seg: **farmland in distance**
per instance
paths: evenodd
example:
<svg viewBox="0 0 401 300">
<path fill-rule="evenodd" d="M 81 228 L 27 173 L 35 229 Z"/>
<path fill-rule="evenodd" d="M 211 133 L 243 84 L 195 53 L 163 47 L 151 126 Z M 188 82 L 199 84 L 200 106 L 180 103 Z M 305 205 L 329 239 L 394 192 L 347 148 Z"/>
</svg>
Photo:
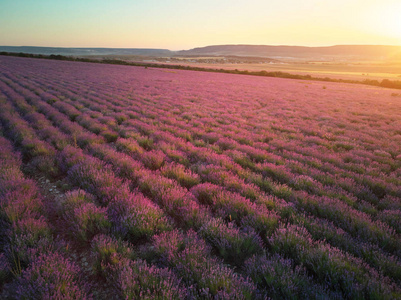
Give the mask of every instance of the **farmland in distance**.
<svg viewBox="0 0 401 300">
<path fill-rule="evenodd" d="M 42 297 L 74 299 L 263 299 L 268 298 L 401 299 L 401 91 L 370 86 L 189 71 L 8 57 L 0 57 L 0 274 L 1 298 L 27 298 Z"/>
</svg>

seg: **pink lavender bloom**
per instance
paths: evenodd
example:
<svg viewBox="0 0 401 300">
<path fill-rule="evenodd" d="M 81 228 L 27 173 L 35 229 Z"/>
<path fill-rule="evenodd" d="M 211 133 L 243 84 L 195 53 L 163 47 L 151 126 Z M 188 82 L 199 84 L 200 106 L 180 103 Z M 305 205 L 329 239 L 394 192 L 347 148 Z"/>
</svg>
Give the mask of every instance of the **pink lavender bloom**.
<svg viewBox="0 0 401 300">
<path fill-rule="evenodd" d="M 293 176 L 291 173 L 285 166 L 268 163 L 266 162 L 261 165 L 261 171 L 263 175 L 268 177 L 275 181 L 277 181 L 280 183 L 289 183 Z"/>
<path fill-rule="evenodd" d="M 95 144 L 101 144 L 105 142 L 104 138 L 90 132 L 80 132 L 73 136 L 74 141 L 76 141 L 76 144 L 80 146 L 82 148 L 84 148 L 90 145 Z"/>
<path fill-rule="evenodd" d="M 117 140 L 119 136 L 118 133 L 115 132 L 110 130 L 105 130 L 100 133 L 100 134 L 106 141 L 107 143 L 111 143 L 116 141 Z"/>
<path fill-rule="evenodd" d="M 323 242 L 315 242 L 309 233 L 305 228 L 291 225 L 287 227 L 281 227 L 270 240 L 270 244 L 274 252 L 283 254 L 284 256 L 291 257 L 297 261 L 302 261 L 307 268 L 311 271 L 322 281 L 327 282 L 332 289 L 339 289 L 343 291 L 344 295 L 351 295 L 354 297 L 364 297 L 372 293 L 378 293 L 389 296 L 392 292 L 399 293 L 398 288 L 393 285 L 389 279 L 385 277 L 381 277 L 379 273 L 371 268 L 361 260 L 339 250 Z"/>
<path fill-rule="evenodd" d="M 65 210 L 65 218 L 71 226 L 71 233 L 79 239 L 86 241 L 90 240 L 95 234 L 102 233 L 106 233 L 111 226 L 111 224 L 107 217 L 106 213 L 106 209 L 98 207 L 93 203 L 84 203 L 70 211 Z"/>
<path fill-rule="evenodd" d="M 18 278 L 18 284 L 15 292 L 18 297 L 24 299 L 33 299 L 37 298 L 44 299 L 91 299 L 92 297 L 88 294 L 89 286 L 81 281 L 80 270 L 78 266 L 58 253 L 51 253 L 47 254 L 43 254 L 33 261 L 29 268 L 24 270 L 20 278 Z"/>
<path fill-rule="evenodd" d="M 189 161 L 186 154 L 182 151 L 176 149 L 176 147 L 172 146 L 170 145 L 172 144 L 167 144 L 163 142 L 162 141 L 159 145 L 158 143 L 159 148 L 166 154 L 167 158 L 166 160 L 173 161 L 181 164 L 187 166 L 189 165 Z"/>
<path fill-rule="evenodd" d="M 53 106 L 65 114 L 69 117 L 71 121 L 75 121 L 76 118 L 82 114 L 75 108 L 73 106 L 62 101 L 57 101 Z"/>
<path fill-rule="evenodd" d="M 106 145 L 93 144 L 90 148 L 91 153 L 95 156 L 102 160 L 111 164 L 116 173 L 121 177 L 129 180 L 136 185 L 140 177 L 146 172 L 143 167 L 142 163 L 134 159 L 128 155 L 124 153 L 119 152 L 110 147 Z"/>
<path fill-rule="evenodd" d="M 25 218 L 32 217 L 38 217 L 41 213 L 43 208 L 43 204 L 38 194 L 37 188 L 31 180 L 24 180 L 22 181 L 16 181 L 13 185 L 8 187 L 8 191 L 5 191 L 0 202 L 0 217 L 7 221 L 11 223 Z"/>
<path fill-rule="evenodd" d="M 59 166 L 63 172 L 67 172 L 70 168 L 79 163 L 85 160 L 85 156 L 82 150 L 78 148 L 70 146 L 66 146 L 61 152 L 59 152 L 57 157 Z"/>
<path fill-rule="evenodd" d="M 139 260 L 134 261 L 126 261 L 115 269 L 113 279 L 114 287 L 118 293 L 122 298 L 129 299 L 183 299 L 187 297 L 187 291 L 175 274 L 166 268 L 161 269 L 154 266 L 148 265 L 145 261 Z"/>
<path fill-rule="evenodd" d="M 115 128 L 117 126 L 117 122 L 116 118 L 109 116 L 103 116 L 97 119 L 101 123 L 106 125 L 110 128 Z M 123 116 L 122 114 L 121 116 Z"/>
<path fill-rule="evenodd" d="M 85 161 L 81 161 L 70 168 L 67 173 L 71 182 L 88 192 L 96 195 L 102 203 L 106 203 L 116 197 L 123 197 L 129 194 L 129 189 L 128 185 L 114 175 L 113 171 L 101 161 L 89 156 L 87 156 Z"/>
<path fill-rule="evenodd" d="M 146 167 L 152 170 L 156 170 L 160 169 L 163 165 L 166 157 L 164 153 L 160 151 L 153 150 L 148 152 L 144 152 L 141 157 L 141 160 Z"/>
<path fill-rule="evenodd" d="M 90 131 L 96 134 L 100 134 L 99 133 L 108 129 L 106 125 L 101 124 L 101 123 L 96 121 L 96 119 L 95 119 L 90 116 L 85 114 L 81 114 L 80 116 L 76 118 L 76 120 L 78 123 L 79 124 Z"/>
<path fill-rule="evenodd" d="M 341 294 L 330 293 L 327 288 L 315 283 L 308 275 L 305 268 L 295 264 L 293 260 L 284 258 L 277 254 L 270 257 L 262 256 L 254 256 L 245 261 L 244 266 L 245 273 L 250 276 L 260 289 L 266 291 L 265 297 L 271 297 L 275 299 L 286 298 L 307 298 L 311 297 L 322 298 L 328 298 L 332 297 L 337 298 L 341 298 Z"/>
<path fill-rule="evenodd" d="M 252 299 L 256 294 L 256 288 L 252 283 L 235 273 L 231 269 L 224 266 L 210 256 L 210 248 L 193 231 L 189 231 L 186 235 L 173 231 L 174 232 L 165 233 L 154 237 L 154 250 L 156 254 L 165 260 L 166 264 L 172 266 L 185 282 L 196 285 L 195 296 L 208 298 L 215 297 L 227 299 L 231 298 Z"/>
<path fill-rule="evenodd" d="M 238 143 L 232 139 L 223 137 L 224 138 L 219 138 L 218 142 L 217 140 L 217 145 L 224 151 L 230 149 L 234 149 L 238 147 Z"/>
<path fill-rule="evenodd" d="M 169 164 L 164 166 L 160 169 L 161 173 L 161 174 L 169 178 L 175 179 L 176 180 L 183 186 L 187 188 L 190 188 L 195 185 L 199 183 L 200 181 L 199 175 L 196 174 L 191 171 L 186 169 L 183 165 L 175 164 Z"/>
<path fill-rule="evenodd" d="M 131 155 L 142 154 L 144 151 L 145 150 L 141 147 L 140 146 L 136 140 L 132 139 L 125 139 L 121 138 L 116 141 L 116 143 L 117 149 Z"/>
<path fill-rule="evenodd" d="M 106 282 L 117 298 L 253 299 L 258 298 L 358 298 L 401 299 L 401 241 L 400 237 L 401 185 L 401 135 L 399 118 L 401 106 L 391 89 L 330 82 L 321 83 L 296 80 L 181 70 L 170 72 L 149 68 L 34 59 L 4 56 L 0 62 L 0 221 L 2 225 L 2 251 L 0 255 L 0 280 L 20 293 L 16 298 L 85 298 L 87 290 L 80 278 L 70 279 L 65 258 L 49 256 L 50 266 L 46 264 L 44 253 L 56 251 L 66 252 L 72 239 L 79 236 L 82 253 L 88 254 L 84 274 L 102 277 L 94 289 L 95 295 L 102 293 L 101 283 Z M 81 188 L 61 196 L 55 181 L 66 189 Z M 60 236 L 60 222 L 72 234 Z M 13 282 L 3 277 L 16 275 Z"/>
<path fill-rule="evenodd" d="M 300 175 L 296 177 L 290 182 L 290 186 L 297 190 L 304 190 L 311 193 L 316 192 L 316 191 L 318 187 L 318 183 L 312 178 L 306 175 Z"/>
<path fill-rule="evenodd" d="M 211 219 L 202 226 L 199 232 L 200 235 L 216 248 L 219 253 L 228 263 L 240 266 L 244 260 L 253 254 L 262 252 L 262 242 L 259 236 L 251 229 L 244 231 L 239 230 L 232 222 L 227 224 L 221 219 Z"/>
<path fill-rule="evenodd" d="M 129 119 L 128 118 L 127 114 L 121 113 L 122 112 L 118 113 L 115 113 L 111 115 L 111 116 L 115 118 L 116 122 L 120 125 L 125 121 Z"/>
<path fill-rule="evenodd" d="M 31 246 L 35 243 L 35 241 L 41 238 L 45 238 L 51 240 L 52 238 L 52 232 L 49 225 L 42 216 L 37 219 L 31 218 L 27 218 L 19 220 L 12 224 L 12 227 L 10 228 L 12 235 L 9 236 L 23 236 L 27 244 Z"/>
<path fill-rule="evenodd" d="M 195 186 L 190 190 L 193 195 L 197 198 L 200 203 L 209 205 L 213 204 L 213 199 L 219 192 L 223 191 L 223 188 L 217 185 L 209 183 L 202 183 L 200 184 Z"/>
<path fill-rule="evenodd" d="M 0 192 L 7 190 L 7 186 L 15 185 L 12 183 L 23 179 L 23 174 L 20 169 L 22 163 L 19 153 L 13 151 L 10 142 L 6 139 L 0 136 L 0 172 Z"/>
<path fill-rule="evenodd" d="M 380 200 L 380 201 L 378 204 L 379 209 L 387 209 L 391 210 L 392 209 L 397 210 L 401 210 L 401 203 L 399 200 L 399 198 L 393 196 L 387 195 L 387 196 Z"/>
<path fill-rule="evenodd" d="M 378 219 L 379 219 L 388 224 L 393 228 L 395 229 L 398 234 L 401 234 L 401 210 L 384 210 L 378 214 Z"/>
<path fill-rule="evenodd" d="M 274 213 L 268 211 L 265 206 L 260 206 L 237 194 L 223 191 L 216 194 L 212 199 L 213 203 L 212 210 L 226 221 L 233 221 L 238 225 L 250 226 L 263 235 L 273 232 L 277 225 L 279 217 Z"/>
<path fill-rule="evenodd" d="M 108 215 L 115 226 L 114 233 L 124 238 L 127 238 L 132 241 L 144 238 L 149 238 L 155 234 L 171 229 L 171 226 L 163 211 L 148 199 L 140 194 L 129 194 L 129 197 L 116 198 L 111 201 L 108 206 Z"/>
<path fill-rule="evenodd" d="M 186 227 L 194 227 L 199 228 L 203 222 L 203 221 L 207 219 L 209 214 L 207 210 L 196 202 L 194 196 L 185 189 L 181 187 L 173 180 L 157 175 L 148 173 L 148 174 L 143 176 L 140 181 L 140 189 L 143 193 L 156 201 L 165 211 L 179 222 Z"/>
<path fill-rule="evenodd" d="M 99 234 L 94 237 L 91 242 L 91 246 L 92 254 L 94 258 L 93 268 L 95 272 L 105 276 L 110 275 L 111 267 L 118 264 L 125 259 L 135 259 L 135 253 L 128 243 L 123 241 L 104 234 Z"/>
<path fill-rule="evenodd" d="M 7 243 L 5 247 L 5 252 L 11 265 L 13 273 L 18 273 L 20 268 L 24 268 L 39 255 L 52 249 L 54 245 L 52 233 L 48 223 L 41 217 L 37 219 L 33 218 L 28 218 L 16 222 L 12 224 L 7 233 L 8 239 Z"/>
</svg>

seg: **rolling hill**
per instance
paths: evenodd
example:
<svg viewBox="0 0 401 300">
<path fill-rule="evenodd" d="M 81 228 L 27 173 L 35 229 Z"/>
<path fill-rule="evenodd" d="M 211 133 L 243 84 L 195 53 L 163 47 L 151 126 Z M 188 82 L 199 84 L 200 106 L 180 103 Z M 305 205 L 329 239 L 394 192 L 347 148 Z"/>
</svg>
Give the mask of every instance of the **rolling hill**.
<svg viewBox="0 0 401 300">
<path fill-rule="evenodd" d="M 251 56 L 277 58 L 287 58 L 310 59 L 326 60 L 342 58 L 347 59 L 378 60 L 401 59 L 401 46 L 366 45 L 344 45 L 325 47 L 284 46 L 254 45 L 214 45 L 216 46 L 211 46 L 196 48 L 190 50 L 178 51 L 177 54 L 187 56 L 205 56 L 209 55 L 222 56 L 232 55 L 237 56 Z"/>
</svg>

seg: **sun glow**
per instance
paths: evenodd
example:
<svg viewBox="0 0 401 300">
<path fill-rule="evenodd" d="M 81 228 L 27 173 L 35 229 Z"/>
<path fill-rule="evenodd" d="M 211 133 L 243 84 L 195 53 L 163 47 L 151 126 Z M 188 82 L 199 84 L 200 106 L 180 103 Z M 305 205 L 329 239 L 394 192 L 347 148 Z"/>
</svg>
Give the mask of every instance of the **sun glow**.
<svg viewBox="0 0 401 300">
<path fill-rule="evenodd" d="M 388 11 L 388 13 L 383 21 L 384 25 L 384 26 L 388 31 L 389 35 L 391 35 L 400 39 L 401 41 L 401 4 L 391 10 Z"/>
<path fill-rule="evenodd" d="M 401 42 L 401 3 L 394 3 L 394 4 L 378 8 L 372 15 L 377 17 L 372 24 L 379 33 L 388 37 L 397 38 Z"/>
</svg>

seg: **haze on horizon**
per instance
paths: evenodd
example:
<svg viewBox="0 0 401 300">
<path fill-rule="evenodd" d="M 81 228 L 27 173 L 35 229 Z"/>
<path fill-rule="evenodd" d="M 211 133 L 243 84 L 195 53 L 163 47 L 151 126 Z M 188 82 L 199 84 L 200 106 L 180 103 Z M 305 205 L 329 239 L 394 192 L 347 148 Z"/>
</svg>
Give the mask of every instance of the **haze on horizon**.
<svg viewBox="0 0 401 300">
<path fill-rule="evenodd" d="M 207 45 L 230 44 L 325 46 L 344 44 L 401 45 L 401 23 L 399 19 L 401 4 L 400 0 L 343 0 L 331 1 L 309 0 L 275 0 L 271 1 L 257 0 L 242 1 L 224 0 L 206 0 L 200 1 L 172 0 L 168 1 L 156 0 L 139 1 L 135 0 L 98 1 L 64 0 L 57 1 L 47 0 L 0 0 L 0 45 L 7 46 L 89 47 L 134 48 L 163 48 L 173 50 L 188 49 Z"/>
</svg>

